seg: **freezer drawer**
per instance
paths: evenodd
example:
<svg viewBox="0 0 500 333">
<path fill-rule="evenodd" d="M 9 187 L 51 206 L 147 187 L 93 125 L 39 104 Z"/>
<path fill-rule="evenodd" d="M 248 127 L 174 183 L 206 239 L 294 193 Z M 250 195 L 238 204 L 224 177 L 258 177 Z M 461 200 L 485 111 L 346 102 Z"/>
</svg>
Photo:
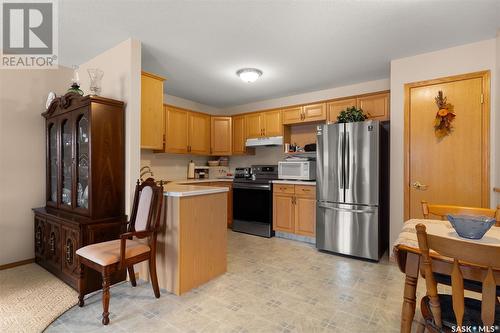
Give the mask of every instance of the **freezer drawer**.
<svg viewBox="0 0 500 333">
<path fill-rule="evenodd" d="M 316 246 L 318 249 L 374 260 L 379 260 L 380 256 L 379 249 L 379 212 L 377 206 L 365 206 L 345 204 L 339 204 L 327 203 L 318 201 L 317 206 L 316 241 Z"/>
</svg>

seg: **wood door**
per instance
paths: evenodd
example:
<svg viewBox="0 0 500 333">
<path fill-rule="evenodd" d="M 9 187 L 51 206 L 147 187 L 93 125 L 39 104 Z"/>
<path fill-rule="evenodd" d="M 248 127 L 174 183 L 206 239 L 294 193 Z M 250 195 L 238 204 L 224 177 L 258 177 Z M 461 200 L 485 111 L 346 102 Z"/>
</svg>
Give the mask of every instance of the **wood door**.
<svg viewBox="0 0 500 333">
<path fill-rule="evenodd" d="M 381 93 L 383 94 L 378 94 L 361 97 L 357 98 L 357 107 L 362 109 L 369 117 L 369 119 L 380 120 L 389 120 L 389 93 Z"/>
<path fill-rule="evenodd" d="M 315 237 L 316 207 L 316 201 L 315 197 L 305 196 L 296 195 L 294 208 L 295 208 L 294 215 L 295 213 L 295 233 L 301 235 L 309 236 L 310 237 Z"/>
<path fill-rule="evenodd" d="M 303 108 L 299 106 L 300 107 L 296 107 L 288 108 L 282 110 L 283 120 L 283 124 L 292 124 L 301 123 L 303 120 Z"/>
<path fill-rule="evenodd" d="M 425 200 L 429 203 L 477 207 L 489 207 L 489 72 L 471 74 L 434 80 L 406 85 L 405 118 L 405 218 L 422 218 L 420 201 Z M 453 106 L 456 116 L 452 123 L 453 131 L 442 139 L 437 138 L 434 131 L 434 121 L 437 109 L 434 99 L 440 90 Z"/>
<path fill-rule="evenodd" d="M 261 113 L 253 113 L 245 116 L 246 137 L 249 138 L 258 138 L 263 136 L 263 128 L 264 126 Z"/>
<path fill-rule="evenodd" d="M 189 131 L 188 129 L 189 137 L 189 152 L 193 154 L 202 155 L 210 155 L 210 116 L 205 114 L 194 112 L 189 112 Z"/>
<path fill-rule="evenodd" d="M 79 247 L 79 233 L 78 229 L 74 229 L 63 225 L 62 228 L 61 254 L 62 260 L 62 271 L 66 274 L 74 279 L 77 279 L 79 275 L 78 276 L 79 267 L 77 257 L 75 252 Z"/>
<path fill-rule="evenodd" d="M 245 124 L 245 116 L 233 116 L 232 119 L 232 127 L 233 131 L 232 138 L 232 154 L 235 155 L 246 154 L 246 148 L 245 143 L 246 145 Z"/>
<path fill-rule="evenodd" d="M 282 115 L 281 110 L 275 110 L 271 111 L 262 112 L 263 116 L 262 117 L 264 121 L 264 136 L 269 137 L 275 136 L 279 136 L 283 135 L 283 130 Z"/>
<path fill-rule="evenodd" d="M 334 101 L 327 103 L 327 120 L 329 123 L 333 123 L 337 122 L 337 118 L 341 111 L 345 110 L 349 107 L 356 106 L 356 99 L 354 98 L 350 98 L 348 99 L 343 99 Z"/>
<path fill-rule="evenodd" d="M 166 118 L 166 124 L 165 128 L 166 132 L 165 148 L 165 152 L 172 153 L 188 153 L 188 111 L 170 106 L 165 106 Z"/>
<path fill-rule="evenodd" d="M 294 194 L 273 193 L 273 229 L 277 231 L 281 231 L 293 233 L 294 231 L 294 219 L 295 215 L 294 206 Z"/>
<path fill-rule="evenodd" d="M 57 270 L 61 270 L 61 228 L 59 223 L 53 220 L 47 219 L 45 223 L 45 231 L 46 233 L 45 238 L 46 242 L 45 247 L 45 260 L 48 265 Z"/>
<path fill-rule="evenodd" d="M 163 78 L 142 71 L 141 80 L 141 148 L 148 149 L 162 150 L 163 148 L 164 121 L 163 98 Z"/>
<path fill-rule="evenodd" d="M 312 104 L 303 106 L 303 116 L 304 114 L 303 120 L 306 121 L 322 121 L 326 119 L 326 104 L 324 103 L 318 103 L 316 104 Z"/>
<path fill-rule="evenodd" d="M 221 156 L 222 155 L 231 155 L 232 149 L 232 122 L 231 117 L 211 117 L 211 152 L 210 150 L 211 155 Z"/>
<path fill-rule="evenodd" d="M 41 216 L 37 215 L 35 215 L 34 222 L 34 228 L 35 228 L 34 232 L 35 240 L 35 256 L 37 260 L 44 260 L 44 255 L 46 247 L 46 231 L 45 224 L 46 226 L 45 220 L 46 219 Z"/>
</svg>

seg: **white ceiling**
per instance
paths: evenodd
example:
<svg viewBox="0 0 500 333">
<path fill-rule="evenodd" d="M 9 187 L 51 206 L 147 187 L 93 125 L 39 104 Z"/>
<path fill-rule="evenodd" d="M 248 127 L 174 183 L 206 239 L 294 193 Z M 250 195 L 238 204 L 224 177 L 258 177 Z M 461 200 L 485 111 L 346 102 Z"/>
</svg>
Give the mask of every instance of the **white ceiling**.
<svg viewBox="0 0 500 333">
<path fill-rule="evenodd" d="M 169 1 L 65 0 L 59 2 L 60 23 L 60 63 L 68 65 L 81 63 L 131 36 L 142 41 L 142 69 L 168 77 L 165 93 L 217 107 L 227 107 L 272 98 L 389 77 L 390 60 L 494 37 L 500 25 L 500 0 L 446 0 L 425 1 L 421 0 L 293 1 Z M 258 67 L 265 73 L 260 80 L 252 84 L 242 83 L 234 73 L 241 67 Z"/>
</svg>

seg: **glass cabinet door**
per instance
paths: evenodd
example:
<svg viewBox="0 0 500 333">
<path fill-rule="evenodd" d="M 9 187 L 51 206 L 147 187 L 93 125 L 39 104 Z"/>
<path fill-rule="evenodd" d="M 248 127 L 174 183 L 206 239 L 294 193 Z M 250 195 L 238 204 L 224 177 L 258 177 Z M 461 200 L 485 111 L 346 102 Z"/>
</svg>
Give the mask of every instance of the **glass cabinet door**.
<svg viewBox="0 0 500 333">
<path fill-rule="evenodd" d="M 79 208 L 88 209 L 89 177 L 89 122 L 87 113 L 83 113 L 78 116 L 76 120 L 76 163 L 77 181 L 76 206 Z"/>
<path fill-rule="evenodd" d="M 61 192 L 61 200 L 60 202 L 62 207 L 70 208 L 72 204 L 72 164 L 72 134 L 71 123 L 69 119 L 61 119 L 61 163 L 62 161 L 61 170 L 61 181 L 62 185 Z"/>
<path fill-rule="evenodd" d="M 55 205 L 57 202 L 57 182 L 58 174 L 57 170 L 58 166 L 57 157 L 57 127 L 55 123 L 50 123 L 48 126 L 48 181 L 48 187 L 47 194 L 48 196 L 47 201 L 51 202 Z"/>
</svg>

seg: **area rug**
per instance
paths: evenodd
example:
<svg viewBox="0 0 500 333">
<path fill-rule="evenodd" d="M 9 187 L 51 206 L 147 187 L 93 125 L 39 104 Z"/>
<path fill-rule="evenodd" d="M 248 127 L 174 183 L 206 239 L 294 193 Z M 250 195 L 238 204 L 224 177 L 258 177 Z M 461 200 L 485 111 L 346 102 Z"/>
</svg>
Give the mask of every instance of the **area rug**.
<svg viewBox="0 0 500 333">
<path fill-rule="evenodd" d="M 78 295 L 76 291 L 37 264 L 30 264 L 0 271 L 0 332 L 41 332 L 53 321 L 66 311 L 77 303 Z"/>
</svg>

